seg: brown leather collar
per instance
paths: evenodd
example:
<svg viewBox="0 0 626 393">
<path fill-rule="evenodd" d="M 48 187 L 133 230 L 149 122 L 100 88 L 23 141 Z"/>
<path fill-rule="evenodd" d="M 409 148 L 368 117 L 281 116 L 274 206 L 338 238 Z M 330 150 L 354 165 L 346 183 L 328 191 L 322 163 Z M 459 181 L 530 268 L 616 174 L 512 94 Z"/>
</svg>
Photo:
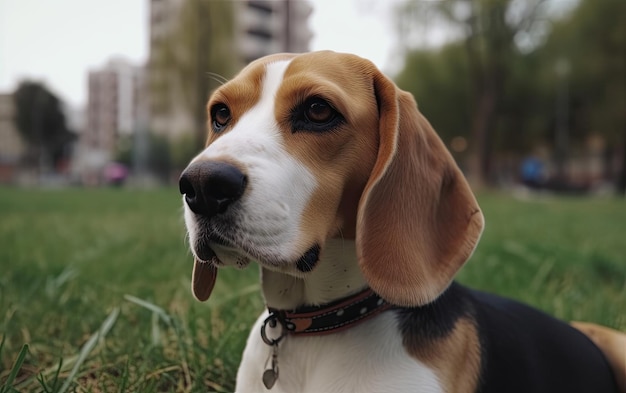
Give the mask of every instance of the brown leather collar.
<svg viewBox="0 0 626 393">
<path fill-rule="evenodd" d="M 338 332 L 354 326 L 393 306 L 388 303 L 369 288 L 356 294 L 325 305 L 300 307 L 292 311 L 279 310 L 268 308 L 270 314 L 265 320 L 261 330 L 262 338 L 267 345 L 274 345 L 286 335 L 305 336 L 324 335 Z M 279 322 L 284 331 L 277 340 L 269 339 L 265 333 L 266 326 L 275 327 Z"/>
<path fill-rule="evenodd" d="M 324 335 L 338 332 L 354 326 L 392 307 L 369 288 L 356 294 L 325 305 L 301 307 L 291 311 L 279 310 L 268 307 L 269 315 L 265 320 L 261 328 L 261 336 L 264 343 L 272 347 L 269 357 L 266 363 L 266 368 L 262 375 L 262 381 L 267 390 L 271 389 L 279 378 L 278 355 L 278 345 L 287 335 L 306 336 Z M 281 333 L 275 338 L 268 337 L 266 330 L 268 326 L 275 328 L 279 323 L 281 327 Z"/>
</svg>

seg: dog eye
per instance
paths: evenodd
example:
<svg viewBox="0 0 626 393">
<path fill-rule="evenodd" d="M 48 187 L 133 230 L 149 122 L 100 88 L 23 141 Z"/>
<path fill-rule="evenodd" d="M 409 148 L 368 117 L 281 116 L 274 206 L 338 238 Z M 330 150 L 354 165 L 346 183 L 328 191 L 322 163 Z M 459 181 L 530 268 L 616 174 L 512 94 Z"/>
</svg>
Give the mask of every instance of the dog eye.
<svg viewBox="0 0 626 393">
<path fill-rule="evenodd" d="M 305 118 L 309 121 L 313 123 L 323 124 L 329 122 L 334 117 L 335 113 L 333 109 L 328 103 L 321 99 L 315 99 L 308 103 L 304 113 Z"/>
<path fill-rule="evenodd" d="M 211 111 L 211 115 L 213 128 L 215 132 L 220 132 L 223 128 L 227 126 L 231 119 L 231 114 L 229 109 L 226 105 L 222 104 L 217 104 L 212 107 Z"/>
<path fill-rule="evenodd" d="M 343 121 L 343 117 L 335 110 L 331 104 L 322 98 L 318 97 L 311 97 L 302 104 L 295 108 L 291 116 L 293 132 L 302 131 L 307 131 L 320 132 L 332 130 Z"/>
</svg>

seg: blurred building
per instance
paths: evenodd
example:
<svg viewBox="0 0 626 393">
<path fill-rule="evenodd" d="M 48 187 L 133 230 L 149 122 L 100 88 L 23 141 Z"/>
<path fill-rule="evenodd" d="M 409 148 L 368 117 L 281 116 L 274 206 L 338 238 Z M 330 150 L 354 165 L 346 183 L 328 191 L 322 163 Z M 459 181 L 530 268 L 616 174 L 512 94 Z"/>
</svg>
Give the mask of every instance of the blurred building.
<svg viewBox="0 0 626 393">
<path fill-rule="evenodd" d="M 0 183 L 12 182 L 16 176 L 20 161 L 27 148 L 14 124 L 15 108 L 12 94 L 0 94 Z"/>
<path fill-rule="evenodd" d="M 217 0 L 223 4 L 232 7 L 233 21 L 224 21 L 225 25 L 232 26 L 232 45 L 221 44 L 228 47 L 228 52 L 223 56 L 232 56 L 235 61 L 235 68 L 239 69 L 251 61 L 269 54 L 283 52 L 305 52 L 309 50 L 309 44 L 313 35 L 308 25 L 308 21 L 313 9 L 306 0 Z M 194 131 L 197 119 L 193 115 L 195 108 L 190 108 L 183 98 L 184 94 L 175 79 L 175 75 L 164 73 L 158 66 L 159 49 L 166 41 L 174 36 L 180 20 L 181 10 L 188 0 L 150 0 L 150 47 L 149 72 L 151 100 L 150 127 L 154 132 L 171 140 Z M 163 94 L 163 86 L 167 86 L 169 98 L 165 108 L 159 106 L 157 95 Z M 214 45 L 217 38 L 204 37 L 205 46 Z M 213 70 L 207 69 L 204 76 Z M 196 74 L 189 77 L 194 79 Z M 216 0 L 203 0 L 215 2 Z"/>
<path fill-rule="evenodd" d="M 137 125 L 139 110 L 139 101 L 144 69 L 121 59 L 112 59 L 102 69 L 89 71 L 88 80 L 87 128 L 83 134 L 85 144 L 90 147 L 111 153 L 115 150 L 117 141 L 120 136 L 131 135 Z"/>
<path fill-rule="evenodd" d="M 130 63 L 123 59 L 117 58 L 109 61 L 106 65 L 99 69 L 91 70 L 88 75 L 88 100 L 86 112 L 86 125 L 80 136 L 75 166 L 83 176 L 86 183 L 99 183 L 98 177 L 105 165 L 114 158 L 120 139 L 124 137 L 130 138 L 139 126 L 142 107 L 144 104 L 145 68 Z"/>
<path fill-rule="evenodd" d="M 301 53 L 309 51 L 309 44 L 313 35 L 308 26 L 308 21 L 313 9 L 307 1 L 299 0 L 251 0 L 247 1 L 234 1 L 235 11 L 235 40 L 241 63 L 246 64 L 263 56 L 274 53 L 287 52 Z"/>
</svg>

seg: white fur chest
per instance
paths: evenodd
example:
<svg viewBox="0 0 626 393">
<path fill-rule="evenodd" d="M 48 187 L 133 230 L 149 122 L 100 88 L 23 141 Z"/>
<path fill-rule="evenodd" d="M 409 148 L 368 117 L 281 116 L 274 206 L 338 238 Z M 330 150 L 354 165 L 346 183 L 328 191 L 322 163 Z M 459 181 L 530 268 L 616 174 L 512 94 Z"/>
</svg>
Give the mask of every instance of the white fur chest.
<svg viewBox="0 0 626 393">
<path fill-rule="evenodd" d="M 397 324 L 392 311 L 388 311 L 349 330 L 324 336 L 306 337 L 287 336 L 280 344 L 278 352 L 279 379 L 269 392 L 275 393 L 366 392 L 379 393 L 404 391 L 438 393 L 443 391 L 434 372 L 416 359 L 409 357 L 402 346 L 402 339 L 397 329 Z M 237 393 L 268 392 L 262 384 L 262 374 L 270 365 L 271 348 L 262 341 L 260 334 L 261 325 L 268 315 L 266 311 L 259 318 L 252 329 L 237 376 Z"/>
</svg>

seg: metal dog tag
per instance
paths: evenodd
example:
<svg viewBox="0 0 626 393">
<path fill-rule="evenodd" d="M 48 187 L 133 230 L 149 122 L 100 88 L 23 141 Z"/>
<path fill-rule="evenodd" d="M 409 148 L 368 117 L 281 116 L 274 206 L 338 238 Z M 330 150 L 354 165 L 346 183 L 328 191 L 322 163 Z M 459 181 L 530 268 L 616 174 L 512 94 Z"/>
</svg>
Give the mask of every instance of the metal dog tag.
<svg viewBox="0 0 626 393">
<path fill-rule="evenodd" d="M 270 390 L 274 385 L 277 379 L 279 374 L 278 370 L 277 357 L 277 343 L 275 343 L 272 348 L 271 363 L 271 368 L 264 371 L 262 378 L 263 383 L 266 389 Z"/>
<path fill-rule="evenodd" d="M 273 369 L 268 369 L 263 372 L 262 380 L 264 385 L 268 390 L 272 388 L 278 378 L 278 372 Z"/>
</svg>

